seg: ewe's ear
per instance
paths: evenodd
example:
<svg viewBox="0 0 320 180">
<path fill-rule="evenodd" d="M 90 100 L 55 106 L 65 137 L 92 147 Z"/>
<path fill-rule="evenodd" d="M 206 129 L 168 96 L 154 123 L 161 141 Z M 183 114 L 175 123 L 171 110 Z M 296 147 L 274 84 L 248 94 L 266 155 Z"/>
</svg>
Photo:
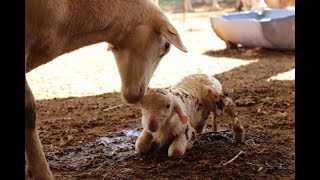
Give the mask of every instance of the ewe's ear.
<svg viewBox="0 0 320 180">
<path fill-rule="evenodd" d="M 180 103 L 174 102 L 174 109 L 178 115 L 180 120 L 183 124 L 186 124 L 188 122 L 188 118 L 185 114 L 181 108 L 182 107 L 178 104 Z"/>
<path fill-rule="evenodd" d="M 107 51 L 110 51 L 112 47 L 113 49 L 114 47 L 112 44 L 108 43 L 108 46 Z"/>
<path fill-rule="evenodd" d="M 168 22 L 160 26 L 160 33 L 164 36 L 175 46 L 181 50 L 187 53 L 188 51 L 186 47 L 183 44 L 177 31 L 174 26 Z"/>
</svg>

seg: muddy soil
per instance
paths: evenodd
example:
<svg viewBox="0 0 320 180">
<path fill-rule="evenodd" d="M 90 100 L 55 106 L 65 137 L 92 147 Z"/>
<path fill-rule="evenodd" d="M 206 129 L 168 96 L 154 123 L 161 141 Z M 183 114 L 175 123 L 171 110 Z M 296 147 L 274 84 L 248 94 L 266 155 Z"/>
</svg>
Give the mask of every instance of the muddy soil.
<svg viewBox="0 0 320 180">
<path fill-rule="evenodd" d="M 295 51 L 279 51 L 264 49 L 239 47 L 238 49 L 211 49 L 203 51 L 202 55 L 210 57 L 214 61 L 219 57 L 235 58 L 247 61 L 255 60 L 254 62 L 244 65 L 213 75 L 220 80 L 226 93 L 234 100 L 240 110 L 240 119 L 246 129 L 245 142 L 241 144 L 233 142 L 230 127 L 230 118 L 226 115 L 222 115 L 218 122 L 221 132 L 211 133 L 209 122 L 203 134 L 198 134 L 196 143 L 182 158 L 167 158 L 167 146 L 160 147 L 155 144 L 150 153 L 143 155 L 137 155 L 134 151 L 134 144 L 141 131 L 141 112 L 137 107 L 123 104 L 118 92 L 113 92 L 90 96 L 45 99 L 36 101 L 37 125 L 45 154 L 55 178 L 59 180 L 106 179 L 235 179 L 295 179 L 295 84 L 294 79 L 284 80 L 268 79 L 278 74 L 294 69 Z M 224 164 L 236 156 L 241 150 L 242 152 L 234 161 Z"/>
</svg>

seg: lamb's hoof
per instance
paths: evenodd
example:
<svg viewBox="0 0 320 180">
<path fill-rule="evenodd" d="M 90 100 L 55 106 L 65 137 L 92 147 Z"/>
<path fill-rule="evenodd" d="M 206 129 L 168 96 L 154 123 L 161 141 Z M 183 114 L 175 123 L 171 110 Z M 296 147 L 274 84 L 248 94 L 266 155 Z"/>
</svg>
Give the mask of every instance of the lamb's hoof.
<svg viewBox="0 0 320 180">
<path fill-rule="evenodd" d="M 235 137 L 234 135 L 234 139 L 236 143 L 244 143 L 244 136 L 242 137 Z"/>
<path fill-rule="evenodd" d="M 213 132 L 218 133 L 219 131 L 217 127 L 214 128 L 213 126 L 212 131 Z"/>
<path fill-rule="evenodd" d="M 180 151 L 182 150 L 174 149 L 169 149 L 168 154 L 169 157 L 180 157 L 184 155 L 184 152 Z"/>
<path fill-rule="evenodd" d="M 233 137 L 236 143 L 243 143 L 245 138 L 245 136 L 244 129 L 241 127 L 234 127 L 233 130 Z"/>
<path fill-rule="evenodd" d="M 135 144 L 135 150 L 137 154 L 144 154 L 148 152 L 151 148 L 152 144 L 142 143 L 138 141 L 139 142 Z"/>
</svg>

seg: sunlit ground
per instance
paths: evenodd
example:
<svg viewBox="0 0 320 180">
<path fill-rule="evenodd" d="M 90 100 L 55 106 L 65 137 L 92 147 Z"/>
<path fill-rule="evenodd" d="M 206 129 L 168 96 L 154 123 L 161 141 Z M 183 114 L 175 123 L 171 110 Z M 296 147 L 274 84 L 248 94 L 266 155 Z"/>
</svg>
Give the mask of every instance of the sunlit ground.
<svg viewBox="0 0 320 180">
<path fill-rule="evenodd" d="M 292 69 L 288 71 L 283 73 L 280 73 L 275 76 L 270 77 L 268 80 L 268 81 L 273 80 L 295 80 L 295 69 Z"/>
<path fill-rule="evenodd" d="M 111 92 L 120 92 L 120 79 L 114 58 L 111 52 L 107 51 L 107 43 L 100 43 L 85 47 L 71 53 L 60 56 L 53 61 L 45 65 L 41 66 L 27 74 L 27 78 L 36 99 L 46 99 L 70 97 L 71 96 L 76 97 L 96 95 Z M 166 87 L 172 85 L 184 76 L 194 73 L 207 73 L 212 75 L 221 73 L 232 69 L 242 65 L 246 65 L 258 61 L 256 60 L 244 60 L 240 59 L 212 57 L 202 54 L 207 51 L 217 50 L 226 48 L 224 42 L 216 36 L 211 27 L 209 17 L 214 13 L 199 13 L 198 18 L 191 19 L 186 16 L 186 20 L 183 24 L 183 14 L 168 14 L 169 19 L 179 32 L 182 39 L 189 51 L 189 53 L 182 52 L 173 46 L 168 55 L 165 56 L 159 65 L 150 83 L 150 87 Z M 295 78 L 294 69 L 290 71 L 270 78 L 273 79 L 282 79 L 286 78 L 292 80 Z"/>
</svg>

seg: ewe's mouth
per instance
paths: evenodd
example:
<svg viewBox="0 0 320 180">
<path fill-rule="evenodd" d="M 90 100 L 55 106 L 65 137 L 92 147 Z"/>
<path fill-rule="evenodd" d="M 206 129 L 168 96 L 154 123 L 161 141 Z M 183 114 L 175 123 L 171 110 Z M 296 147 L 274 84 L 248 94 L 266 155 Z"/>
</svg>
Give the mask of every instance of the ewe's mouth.
<svg viewBox="0 0 320 180">
<path fill-rule="evenodd" d="M 121 92 L 121 96 L 123 100 L 126 104 L 135 104 L 141 101 L 145 93 L 144 86 L 129 86 L 129 87 L 125 89 Z"/>
<path fill-rule="evenodd" d="M 121 96 L 123 101 L 124 101 L 125 104 L 135 104 L 139 103 L 142 99 L 142 97 L 137 96 L 139 97 L 127 97 Z"/>
</svg>

